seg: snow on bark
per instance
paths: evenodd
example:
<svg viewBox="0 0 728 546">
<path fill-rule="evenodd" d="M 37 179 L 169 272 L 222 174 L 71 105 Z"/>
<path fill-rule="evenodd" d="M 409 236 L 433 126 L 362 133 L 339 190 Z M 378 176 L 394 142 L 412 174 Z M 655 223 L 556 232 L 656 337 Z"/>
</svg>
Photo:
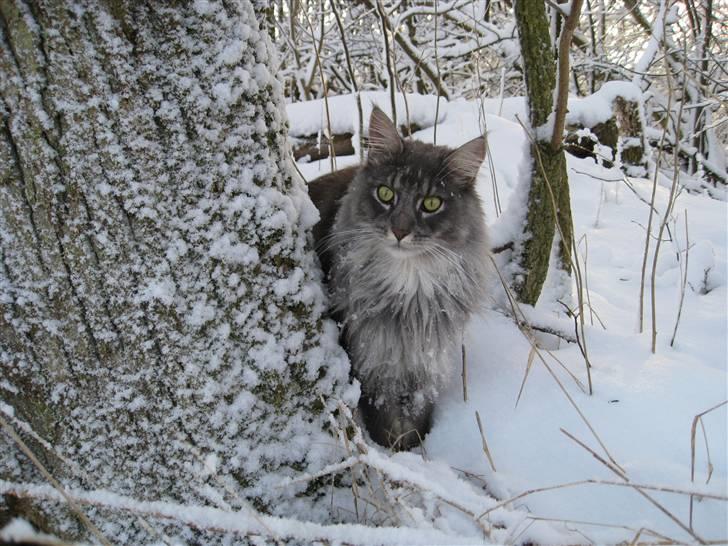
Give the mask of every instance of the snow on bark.
<svg viewBox="0 0 728 546">
<path fill-rule="evenodd" d="M 58 476 L 87 487 L 100 487 L 146 499 L 204 500 L 204 485 L 212 479 L 200 457 L 216 456 L 218 475 L 236 478 L 238 494 L 283 511 L 279 496 L 298 490 L 273 490 L 267 486 L 298 469 L 320 467 L 328 462 L 330 444 L 323 432 L 323 400 L 346 395 L 347 365 L 333 326 L 322 319 L 325 303 L 315 259 L 306 242 L 315 213 L 286 159 L 282 92 L 272 72 L 271 47 L 248 2 L 223 3 L 204 0 L 168 8 L 166 3 L 25 2 L 3 3 L 0 30 L 0 300 L 0 398 L 14 407 L 18 416 L 54 445 L 60 455 L 78 463 L 88 477 L 73 476 L 55 457 L 43 454 Z M 6 437 L 0 437 L 0 474 L 11 481 L 37 478 Z"/>
</svg>

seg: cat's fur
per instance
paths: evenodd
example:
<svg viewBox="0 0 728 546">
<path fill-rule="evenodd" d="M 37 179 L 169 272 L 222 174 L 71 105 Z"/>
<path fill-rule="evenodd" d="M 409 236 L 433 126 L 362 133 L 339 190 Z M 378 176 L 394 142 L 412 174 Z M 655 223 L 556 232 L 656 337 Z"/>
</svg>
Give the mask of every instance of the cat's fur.
<svg viewBox="0 0 728 546">
<path fill-rule="evenodd" d="M 393 124 L 377 107 L 372 112 L 369 131 L 370 145 L 368 159 L 362 166 L 342 170 L 320 178 L 308 185 L 310 194 L 322 217 L 314 229 L 317 249 L 329 282 L 334 317 L 343 325 L 343 341 L 351 359 L 353 371 L 363 387 L 360 406 L 366 427 L 374 440 L 383 445 L 404 449 L 417 445 L 431 427 L 432 411 L 439 390 L 446 384 L 460 360 L 461 334 L 470 315 L 482 306 L 489 269 L 487 259 L 488 246 L 481 205 L 474 188 L 476 174 L 485 152 L 483 139 L 476 139 L 455 150 L 400 138 Z M 377 189 L 382 183 L 395 190 L 397 198 L 387 206 L 377 196 Z M 425 196 L 439 196 L 443 202 L 438 212 L 426 213 L 421 202 Z"/>
</svg>

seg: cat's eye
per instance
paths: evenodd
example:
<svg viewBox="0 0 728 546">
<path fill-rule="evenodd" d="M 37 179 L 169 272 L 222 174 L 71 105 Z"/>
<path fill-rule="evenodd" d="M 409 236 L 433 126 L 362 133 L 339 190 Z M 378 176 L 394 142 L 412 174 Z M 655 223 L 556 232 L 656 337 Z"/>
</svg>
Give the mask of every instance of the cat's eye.
<svg viewBox="0 0 728 546">
<path fill-rule="evenodd" d="M 380 185 L 377 189 L 377 196 L 380 201 L 385 204 L 390 204 L 394 199 L 395 195 L 394 190 L 389 187 L 385 185 Z"/>
<path fill-rule="evenodd" d="M 426 212 L 433 213 L 440 209 L 442 202 L 442 198 L 435 196 L 428 196 L 423 199 L 422 204 L 422 209 Z"/>
</svg>

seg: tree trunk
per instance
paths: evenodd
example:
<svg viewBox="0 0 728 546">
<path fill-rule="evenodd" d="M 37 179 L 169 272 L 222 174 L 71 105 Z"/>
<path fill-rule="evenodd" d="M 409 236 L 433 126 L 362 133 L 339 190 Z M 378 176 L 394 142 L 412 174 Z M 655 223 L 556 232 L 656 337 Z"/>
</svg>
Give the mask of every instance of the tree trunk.
<svg viewBox="0 0 728 546">
<path fill-rule="evenodd" d="M 569 272 L 572 231 L 572 225 L 566 163 L 563 148 L 554 149 L 550 143 L 552 132 L 546 129 L 549 116 L 553 111 L 553 97 L 556 84 L 556 68 L 544 3 L 539 1 L 521 1 L 516 2 L 514 8 L 523 62 L 528 98 L 530 125 L 534 132 L 534 139 L 531 146 L 531 186 L 529 191 L 523 247 L 519 255 L 515 257 L 520 267 L 520 272 L 513 285 L 520 301 L 534 305 L 538 299 L 547 274 L 557 220 L 563 235 L 560 239 L 561 267 Z"/>
<path fill-rule="evenodd" d="M 347 380 L 346 359 L 321 315 L 325 308 L 314 257 L 307 247 L 310 205 L 286 158 L 281 89 L 271 72 L 270 44 L 249 2 L 204 3 L 53 1 L 2 0 L 0 8 L 0 413 L 19 432 L 26 423 L 37 435 L 21 434 L 54 476 L 70 486 L 108 490 L 142 499 L 166 498 L 184 502 L 206 503 L 204 489 L 212 477 L 235 478 L 238 497 L 252 499 L 257 507 L 285 511 L 282 497 L 302 490 L 269 488 L 272 480 L 325 463 L 322 401 L 337 397 Z M 12 482 L 44 482 L 8 435 L 0 435 L 0 479 Z M 17 513 L 18 502 L 0 496 L 0 519 Z M 204 473 L 205 462 L 215 461 L 216 470 Z M 72 461 L 83 470 L 80 476 L 64 461 Z"/>
</svg>

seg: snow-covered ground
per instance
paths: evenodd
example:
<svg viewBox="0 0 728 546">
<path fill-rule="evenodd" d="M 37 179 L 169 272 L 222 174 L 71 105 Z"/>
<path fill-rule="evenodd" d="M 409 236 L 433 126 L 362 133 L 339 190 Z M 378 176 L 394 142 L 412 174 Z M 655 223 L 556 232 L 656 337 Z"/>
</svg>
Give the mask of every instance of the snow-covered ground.
<svg viewBox="0 0 728 546">
<path fill-rule="evenodd" d="M 524 495 L 509 505 L 529 512 L 519 525 L 521 531 L 540 518 L 552 519 L 554 527 L 572 529 L 571 542 L 613 543 L 635 539 L 651 542 L 665 538 L 679 542 L 728 540 L 728 503 L 708 496 L 727 497 L 728 421 L 726 404 L 705 415 L 692 434 L 694 417 L 728 399 L 726 379 L 726 203 L 683 191 L 677 199 L 657 262 L 655 288 L 657 336 L 656 353 L 651 352 L 650 274 L 655 241 L 651 241 L 646 277 L 644 333 L 637 332 L 641 272 L 652 180 L 635 178 L 625 179 L 618 168 L 607 169 L 590 160 L 567 157 L 574 224 L 591 307 L 586 313 L 586 340 L 594 392 L 589 396 L 570 375 L 587 385 L 585 362 L 577 345 L 550 335 L 539 335 L 541 359 L 505 311 L 503 291 L 494 282 L 493 309 L 472 321 L 466 338 L 468 402 L 464 402 L 459 369 L 453 369 L 453 384 L 442 394 L 433 429 L 425 441 L 426 458 L 452 468 L 502 501 L 543 487 L 547 490 Z M 527 171 L 527 138 L 515 118 L 520 106 L 491 100 L 482 104 L 457 101 L 442 104 L 437 143 L 458 146 L 487 129 L 490 150 L 487 163 L 481 170 L 479 186 L 494 244 L 506 242 L 518 228 L 513 220 L 523 203 L 519 185 Z M 536 309 L 523 309 L 530 321 L 574 337 L 574 323 L 556 300 L 572 293 L 565 303 L 575 306 L 575 283 L 567 291 L 558 279 L 550 279 Z M 310 104 L 307 110 L 289 111 L 293 133 L 300 124 L 310 128 L 323 112 Z M 670 343 L 680 302 L 681 264 L 689 262 L 681 319 L 673 347 Z M 298 164 L 308 181 L 331 170 L 329 159 L 314 163 Z M 659 176 L 654 207 L 661 213 L 668 202 L 670 179 Z M 354 129 L 357 109 L 337 107 L 347 118 L 336 123 Z M 475 413 L 479 413 L 495 471 L 485 456 Z M 663 490 L 698 491 L 707 496 L 694 498 L 691 525 L 689 495 Z M 413 137 L 432 142 L 432 127 L 416 133 Z M 337 168 L 357 162 L 355 157 L 338 157 Z M 569 436 L 573 436 L 612 466 L 612 470 Z M 695 441 L 694 478 L 691 482 L 691 439 Z M 530 533 L 532 539 L 553 543 L 554 537 Z M 686 257 L 685 213 L 687 212 L 689 250 Z M 656 235 L 661 216 L 654 216 L 652 232 Z M 496 214 L 494 186 L 503 212 Z M 518 399 L 529 361 L 532 365 Z M 399 454 L 411 465 L 413 454 Z M 375 98 L 385 111 L 389 102 Z"/>
</svg>

